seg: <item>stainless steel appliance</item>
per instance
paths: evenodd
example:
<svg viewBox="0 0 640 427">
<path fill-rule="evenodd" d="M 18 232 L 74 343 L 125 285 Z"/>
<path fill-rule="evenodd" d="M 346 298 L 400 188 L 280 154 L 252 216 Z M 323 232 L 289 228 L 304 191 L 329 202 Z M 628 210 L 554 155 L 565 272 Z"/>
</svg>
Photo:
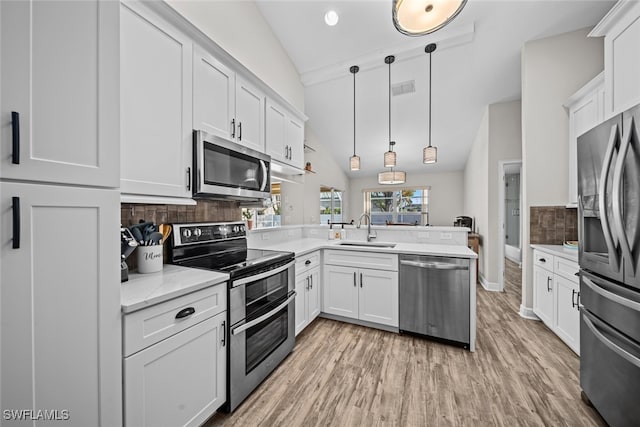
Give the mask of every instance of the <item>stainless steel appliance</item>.
<svg viewBox="0 0 640 427">
<path fill-rule="evenodd" d="M 193 135 L 193 171 L 192 184 L 194 197 L 208 197 L 234 199 L 244 201 L 258 201 L 270 198 L 270 156 L 215 136 L 196 130 Z"/>
<path fill-rule="evenodd" d="M 230 223 L 174 224 L 170 256 L 172 263 L 184 266 L 214 270 L 229 273 L 227 337 L 229 336 L 228 356 L 227 401 L 222 409 L 229 412 L 234 410 L 279 364 L 293 349 L 295 342 L 295 289 L 294 254 L 289 252 L 248 249 L 245 225 L 241 221 Z"/>
<path fill-rule="evenodd" d="M 469 259 L 464 259 L 417 255 L 400 255 L 399 282 L 399 328 L 401 332 L 410 332 L 460 343 L 468 348 L 470 341 L 470 292 Z"/>
<path fill-rule="evenodd" d="M 581 355 L 580 382 L 585 400 L 590 401 L 606 421 L 613 426 L 637 425 L 640 418 L 640 406 L 636 403 L 640 392 L 640 138 L 640 105 L 607 121 L 578 137 L 578 208 L 580 283 L 579 299 L 581 303 L 580 348 Z"/>
<path fill-rule="evenodd" d="M 471 217 L 465 216 L 457 216 L 453 224 L 454 226 L 459 227 L 466 227 L 472 229 L 473 224 L 473 220 Z"/>
</svg>

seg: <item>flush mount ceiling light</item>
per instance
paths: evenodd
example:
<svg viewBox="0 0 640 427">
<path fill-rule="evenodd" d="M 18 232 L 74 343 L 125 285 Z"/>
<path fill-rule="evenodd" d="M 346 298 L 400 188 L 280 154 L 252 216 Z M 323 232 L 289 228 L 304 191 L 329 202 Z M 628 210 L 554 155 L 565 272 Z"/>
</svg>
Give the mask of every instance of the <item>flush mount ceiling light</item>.
<svg viewBox="0 0 640 427">
<path fill-rule="evenodd" d="M 396 143 L 391 140 L 391 94 L 392 90 L 391 81 L 391 65 L 396 58 L 392 55 L 385 57 L 385 62 L 389 67 L 389 146 L 389 150 L 384 155 L 384 167 L 389 167 L 391 171 L 382 172 L 378 174 L 378 180 L 379 184 L 403 184 L 406 180 L 406 173 L 401 171 L 394 171 L 394 167 L 396 166 L 396 154 L 393 150 L 393 148 Z"/>
<path fill-rule="evenodd" d="M 352 171 L 356 171 L 360 170 L 360 157 L 356 155 L 356 87 L 355 74 L 359 71 L 359 67 L 354 65 L 350 67 L 349 71 L 353 74 L 353 133 L 354 137 L 353 148 L 353 155 L 350 159 L 350 168 Z"/>
<path fill-rule="evenodd" d="M 339 16 L 337 12 L 333 10 L 329 10 L 329 11 L 325 13 L 324 18 L 326 25 L 330 26 L 334 26 L 338 23 L 339 19 Z"/>
<path fill-rule="evenodd" d="M 392 9 L 393 22 L 397 30 L 405 35 L 414 36 L 419 36 L 429 34 L 443 27 L 456 17 L 464 7 L 468 0 L 393 0 Z"/>
<path fill-rule="evenodd" d="M 437 163 L 437 148 L 431 145 L 431 138 L 432 116 L 431 112 L 432 110 L 432 87 L 431 83 L 432 77 L 432 59 L 431 55 L 436 49 L 436 44 L 428 44 L 425 48 L 425 52 L 429 54 L 429 117 L 428 140 L 428 146 L 423 149 L 423 163 L 428 164 Z"/>
</svg>

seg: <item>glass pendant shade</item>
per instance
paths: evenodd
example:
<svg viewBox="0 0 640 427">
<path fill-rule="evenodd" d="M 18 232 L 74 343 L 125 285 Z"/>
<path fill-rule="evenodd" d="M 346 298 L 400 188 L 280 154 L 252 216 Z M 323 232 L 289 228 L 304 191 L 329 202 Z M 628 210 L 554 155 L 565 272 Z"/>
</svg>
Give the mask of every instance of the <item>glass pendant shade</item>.
<svg viewBox="0 0 640 427">
<path fill-rule="evenodd" d="M 353 155 L 355 156 L 350 157 L 350 170 L 352 171 L 356 171 L 360 170 L 360 158 L 361 157 Z"/>
<path fill-rule="evenodd" d="M 386 171 L 378 173 L 378 184 L 390 185 L 397 184 L 402 184 L 406 182 L 406 172 L 400 171 L 390 170 L 392 171 Z"/>
<path fill-rule="evenodd" d="M 426 164 L 436 163 L 437 161 L 437 148 L 433 146 L 427 146 L 429 147 L 424 147 L 423 152 L 423 163 Z"/>
<path fill-rule="evenodd" d="M 395 167 L 396 165 L 396 153 L 392 151 L 388 151 L 384 153 L 384 167 Z"/>
<path fill-rule="evenodd" d="M 419 36 L 429 34 L 443 27 L 456 17 L 464 7 L 468 0 L 393 0 L 392 11 L 394 25 L 398 31 L 406 35 L 413 36 Z"/>
</svg>

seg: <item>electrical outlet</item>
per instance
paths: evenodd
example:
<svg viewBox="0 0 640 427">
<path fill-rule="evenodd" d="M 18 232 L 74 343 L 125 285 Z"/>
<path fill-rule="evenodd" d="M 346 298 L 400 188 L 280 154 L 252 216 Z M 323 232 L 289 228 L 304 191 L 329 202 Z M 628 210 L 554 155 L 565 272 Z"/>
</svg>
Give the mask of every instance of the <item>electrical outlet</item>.
<svg viewBox="0 0 640 427">
<path fill-rule="evenodd" d="M 264 240 L 269 240 L 270 236 L 270 233 L 262 233 L 261 237 L 263 241 Z"/>
<path fill-rule="evenodd" d="M 440 232 L 440 238 L 443 240 L 451 240 L 452 238 L 452 233 L 446 233 L 442 232 L 441 234 Z"/>
<path fill-rule="evenodd" d="M 418 232 L 418 238 L 423 239 L 428 239 L 429 237 L 429 232 Z"/>
</svg>

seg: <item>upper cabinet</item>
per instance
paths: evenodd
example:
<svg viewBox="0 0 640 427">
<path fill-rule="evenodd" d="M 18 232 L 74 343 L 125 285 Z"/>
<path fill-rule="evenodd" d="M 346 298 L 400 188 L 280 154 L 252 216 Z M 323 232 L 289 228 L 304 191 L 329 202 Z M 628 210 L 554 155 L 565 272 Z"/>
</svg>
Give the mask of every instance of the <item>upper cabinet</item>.
<svg viewBox="0 0 640 427">
<path fill-rule="evenodd" d="M 568 109 L 569 115 L 569 194 L 568 207 L 577 207 L 578 186 L 577 183 L 577 139 L 580 135 L 601 123 L 604 119 L 604 101 L 605 97 L 604 84 L 604 72 L 598 75 L 577 92 L 569 98 L 565 105 Z"/>
<path fill-rule="evenodd" d="M 119 28 L 119 6 L 117 2 L 92 1 L 75 2 L 1 1 L 0 5 L 1 75 L 0 81 L 2 126 L 0 149 L 0 178 L 107 187 L 118 187 L 119 175 Z"/>
<path fill-rule="evenodd" d="M 293 115 L 279 104 L 270 99 L 267 99 L 266 108 L 266 123 L 265 127 L 266 143 L 266 151 L 274 160 L 296 168 L 302 170 L 304 161 L 304 122 Z"/>
<path fill-rule="evenodd" d="M 121 5 L 121 66 L 120 70 L 121 90 L 121 193 L 173 197 L 191 197 L 190 179 L 192 134 L 192 41 L 175 27 L 140 3 L 126 2 Z"/>
<path fill-rule="evenodd" d="M 264 151 L 264 93 L 207 52 L 196 46 L 193 57 L 194 77 L 193 87 L 194 105 L 193 128 L 207 132 L 262 152 Z"/>
<path fill-rule="evenodd" d="M 589 36 L 604 36 L 605 73 L 604 77 L 605 95 L 605 120 L 640 103 L 640 85 L 637 80 L 640 73 L 640 26 L 640 2 L 634 1 L 619 1 L 614 6 L 592 31 Z"/>
</svg>

